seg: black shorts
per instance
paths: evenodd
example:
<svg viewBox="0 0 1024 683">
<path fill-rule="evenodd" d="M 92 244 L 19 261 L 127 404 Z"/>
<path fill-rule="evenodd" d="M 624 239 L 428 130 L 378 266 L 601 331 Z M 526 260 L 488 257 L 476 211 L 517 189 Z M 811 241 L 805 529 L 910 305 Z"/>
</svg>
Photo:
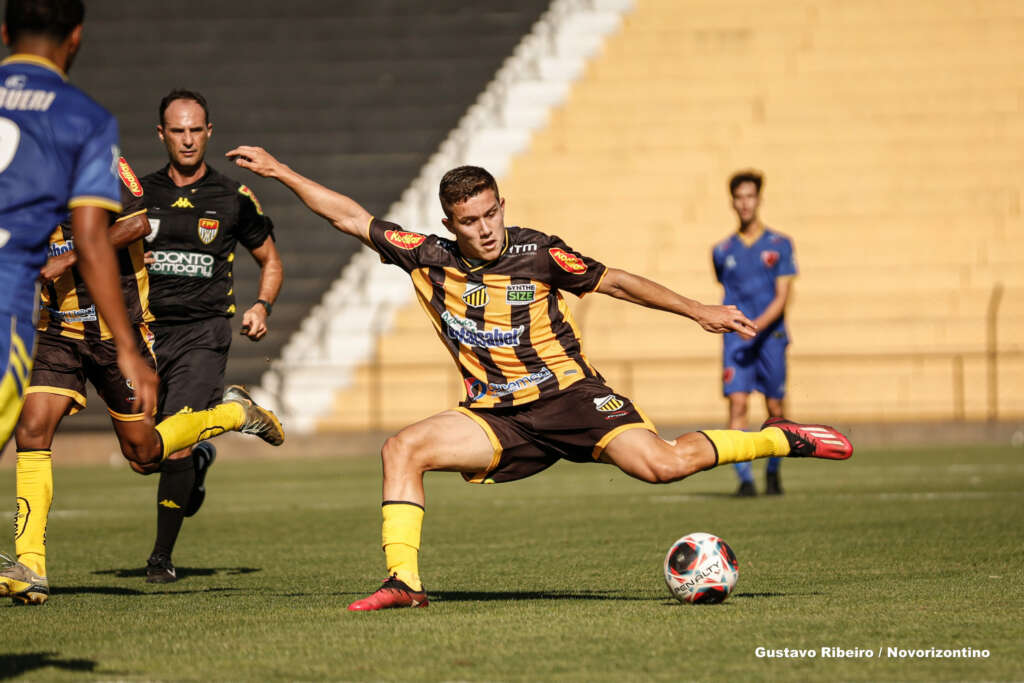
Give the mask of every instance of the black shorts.
<svg viewBox="0 0 1024 683">
<path fill-rule="evenodd" d="M 456 409 L 476 421 L 485 430 L 494 448 L 493 460 L 487 470 L 476 473 L 464 473 L 463 477 L 471 483 L 498 483 L 526 478 L 547 468 L 561 459 L 582 463 L 596 461 L 612 438 L 627 430 L 641 427 L 655 433 L 655 427 L 633 402 L 596 379 L 583 379 L 556 395 L 511 408 L 487 409 Z"/>
<path fill-rule="evenodd" d="M 47 393 L 67 396 L 74 400 L 68 414 L 73 414 L 86 407 L 87 402 L 86 381 L 92 384 L 106 404 L 112 418 L 121 421 L 138 421 L 144 417 L 137 407 L 135 393 L 117 365 L 117 350 L 113 340 L 94 341 L 78 340 L 41 332 L 37 336 L 36 356 L 27 393 Z M 148 326 L 143 324 L 136 326 L 138 349 L 143 357 L 155 371 L 156 365 L 153 349 L 154 337 Z"/>
<path fill-rule="evenodd" d="M 159 420 L 174 414 L 185 408 L 196 411 L 208 409 L 220 402 L 224 387 L 224 378 L 232 334 L 230 320 L 224 317 L 213 317 L 193 322 L 169 325 L 154 324 L 153 328 L 156 338 L 155 349 L 160 375 L 160 389 L 158 399 Z"/>
</svg>

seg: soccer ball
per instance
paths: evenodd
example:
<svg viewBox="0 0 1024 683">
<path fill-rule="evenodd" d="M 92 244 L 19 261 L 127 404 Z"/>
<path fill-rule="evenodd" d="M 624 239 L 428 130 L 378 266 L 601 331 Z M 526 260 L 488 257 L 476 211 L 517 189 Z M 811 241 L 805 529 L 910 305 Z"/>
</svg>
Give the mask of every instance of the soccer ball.
<svg viewBox="0 0 1024 683">
<path fill-rule="evenodd" d="M 667 586 L 674 597 L 683 603 L 719 603 L 725 600 L 735 587 L 739 576 L 737 559 L 731 548 L 719 537 L 704 532 L 695 532 L 681 538 L 672 544 L 664 560 L 664 575 Z"/>
</svg>

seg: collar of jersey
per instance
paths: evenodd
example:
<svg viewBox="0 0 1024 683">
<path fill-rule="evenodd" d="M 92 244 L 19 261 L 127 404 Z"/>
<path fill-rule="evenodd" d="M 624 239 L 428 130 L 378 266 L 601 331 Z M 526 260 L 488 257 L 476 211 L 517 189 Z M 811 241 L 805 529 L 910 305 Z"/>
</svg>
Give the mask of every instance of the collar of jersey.
<svg viewBox="0 0 1024 683">
<path fill-rule="evenodd" d="M 488 267 L 494 264 L 501 259 L 507 251 L 509 246 L 509 231 L 507 227 L 505 229 L 505 237 L 503 247 L 498 256 L 494 259 L 478 265 L 473 264 L 459 251 L 459 258 L 463 266 L 470 272 L 474 272 Z"/>
<path fill-rule="evenodd" d="M 736 235 L 737 239 L 745 246 L 749 248 L 762 238 L 768 232 L 768 227 L 762 224 L 762 228 L 753 239 L 747 238 L 741 231 L 737 230 Z"/>
<path fill-rule="evenodd" d="M 181 190 L 191 187 L 197 186 L 205 181 L 214 171 L 208 162 L 206 165 L 206 172 L 198 179 L 192 183 L 184 186 L 177 186 L 175 182 L 170 178 L 169 173 L 170 163 L 167 163 L 160 171 L 160 173 L 171 187 Z"/>
<path fill-rule="evenodd" d="M 0 61 L 0 66 L 15 63 L 26 63 L 45 68 L 58 74 L 65 82 L 69 79 L 64 71 L 59 68 L 55 63 L 43 57 L 36 55 L 24 53 L 16 53 Z"/>
</svg>

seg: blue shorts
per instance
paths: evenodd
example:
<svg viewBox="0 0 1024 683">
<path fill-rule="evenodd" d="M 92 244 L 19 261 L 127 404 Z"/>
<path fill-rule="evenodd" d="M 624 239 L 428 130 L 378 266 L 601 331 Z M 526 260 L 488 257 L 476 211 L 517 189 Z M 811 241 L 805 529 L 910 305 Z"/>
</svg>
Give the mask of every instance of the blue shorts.
<svg viewBox="0 0 1024 683">
<path fill-rule="evenodd" d="M 760 392 L 767 398 L 784 399 L 786 386 L 786 349 L 788 345 L 788 336 L 784 330 L 776 330 L 768 334 L 749 341 L 742 339 L 738 334 L 729 334 L 724 337 L 723 370 L 723 394 Z"/>
<path fill-rule="evenodd" d="M 22 318 L 9 314 L 0 314 L 0 452 L 13 431 L 19 417 L 31 371 L 35 328 L 30 315 Z"/>
</svg>

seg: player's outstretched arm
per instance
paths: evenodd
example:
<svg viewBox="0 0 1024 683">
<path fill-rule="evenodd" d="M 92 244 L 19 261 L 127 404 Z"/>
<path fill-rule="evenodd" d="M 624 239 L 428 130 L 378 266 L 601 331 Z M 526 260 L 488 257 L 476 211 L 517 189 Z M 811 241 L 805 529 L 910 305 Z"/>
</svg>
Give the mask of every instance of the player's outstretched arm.
<svg viewBox="0 0 1024 683">
<path fill-rule="evenodd" d="M 349 197 L 333 191 L 298 173 L 279 161 L 264 149 L 253 146 L 240 146 L 225 154 L 237 165 L 261 176 L 278 180 L 292 191 L 315 213 L 323 217 L 341 231 L 359 238 L 368 245 L 372 246 L 369 239 L 369 223 L 372 216 L 363 207 Z"/>
<path fill-rule="evenodd" d="M 683 296 L 653 281 L 620 269 L 609 268 L 597 290 L 601 293 L 647 307 L 670 312 L 687 317 L 695 321 L 706 331 L 716 333 L 736 332 L 747 338 L 753 338 L 757 332 L 756 326 L 734 306 L 706 305 Z"/>
<path fill-rule="evenodd" d="M 105 209 L 94 206 L 79 206 L 71 210 L 71 224 L 76 250 L 79 256 L 77 265 L 96 307 L 110 329 L 117 347 L 119 368 L 134 388 L 144 415 L 149 416 L 155 412 L 158 380 L 156 375 L 142 358 L 138 350 L 134 331 L 129 322 L 120 285 L 115 253 L 108 236 L 108 215 Z"/>
</svg>

